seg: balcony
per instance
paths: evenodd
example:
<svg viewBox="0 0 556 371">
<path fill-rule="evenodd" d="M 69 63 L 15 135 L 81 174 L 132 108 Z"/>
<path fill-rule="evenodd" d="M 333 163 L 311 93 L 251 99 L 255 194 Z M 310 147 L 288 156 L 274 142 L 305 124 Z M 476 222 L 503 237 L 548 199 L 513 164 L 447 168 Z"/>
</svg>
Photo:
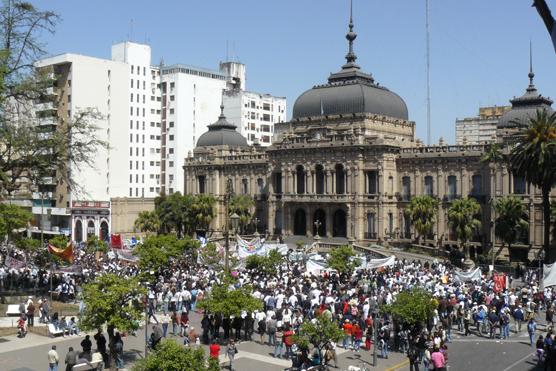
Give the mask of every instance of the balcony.
<svg viewBox="0 0 556 371">
<path fill-rule="evenodd" d="M 346 202 L 355 200 L 356 195 L 348 194 L 299 194 L 287 193 L 283 195 L 283 201 L 302 202 Z"/>
<path fill-rule="evenodd" d="M 57 108 L 55 107 L 53 102 L 42 102 L 44 103 L 39 103 L 35 105 L 35 111 L 39 112 L 40 111 L 45 111 L 56 110 Z"/>
</svg>

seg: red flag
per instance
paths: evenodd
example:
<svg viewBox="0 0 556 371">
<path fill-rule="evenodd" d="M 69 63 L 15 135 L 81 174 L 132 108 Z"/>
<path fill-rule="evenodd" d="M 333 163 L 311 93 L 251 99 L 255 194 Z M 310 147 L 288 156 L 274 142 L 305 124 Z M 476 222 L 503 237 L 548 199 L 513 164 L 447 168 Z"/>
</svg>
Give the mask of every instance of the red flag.
<svg viewBox="0 0 556 371">
<path fill-rule="evenodd" d="M 112 234 L 110 240 L 111 247 L 115 249 L 122 249 L 122 242 L 121 235 L 119 234 Z"/>
<path fill-rule="evenodd" d="M 69 263 L 73 263 L 74 258 L 73 255 L 73 243 L 70 241 L 64 249 L 58 248 L 50 244 L 48 244 L 48 248 L 49 252 L 69 262 Z"/>
<path fill-rule="evenodd" d="M 506 282 L 506 279 L 505 274 L 495 274 L 493 278 L 494 282 L 494 290 L 497 294 L 505 289 Z"/>
</svg>

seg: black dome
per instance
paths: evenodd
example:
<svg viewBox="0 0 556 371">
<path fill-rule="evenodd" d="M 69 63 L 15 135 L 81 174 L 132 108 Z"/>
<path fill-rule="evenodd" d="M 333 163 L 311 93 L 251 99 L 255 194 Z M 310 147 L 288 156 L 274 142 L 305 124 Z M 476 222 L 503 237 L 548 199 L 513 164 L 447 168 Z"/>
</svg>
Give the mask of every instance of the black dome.
<svg viewBox="0 0 556 371">
<path fill-rule="evenodd" d="M 512 109 L 503 114 L 498 121 L 497 128 L 501 129 L 508 128 L 526 127 L 529 123 L 529 120 L 536 117 L 537 111 L 546 111 L 549 115 L 554 112 L 551 106 L 553 101 L 539 94 L 533 82 L 534 75 L 532 72 L 529 73 L 530 83 L 523 96 L 510 100 L 512 105 Z"/>
<path fill-rule="evenodd" d="M 295 100 L 293 111 L 293 118 L 298 118 L 314 116 L 361 113 L 369 113 L 382 115 L 405 120 L 408 120 L 408 112 L 406 104 L 401 97 L 385 88 L 377 85 L 367 79 L 362 79 L 361 76 L 354 79 L 348 79 L 335 83 L 329 83 L 325 85 L 315 87 L 305 92 Z"/>
<path fill-rule="evenodd" d="M 221 114 L 217 122 L 208 126 L 209 131 L 200 136 L 197 142 L 197 147 L 201 147 L 220 146 L 225 145 L 233 147 L 248 147 L 247 139 L 236 130 L 236 126 L 228 122 L 223 113 L 223 106 L 221 106 Z"/>
</svg>

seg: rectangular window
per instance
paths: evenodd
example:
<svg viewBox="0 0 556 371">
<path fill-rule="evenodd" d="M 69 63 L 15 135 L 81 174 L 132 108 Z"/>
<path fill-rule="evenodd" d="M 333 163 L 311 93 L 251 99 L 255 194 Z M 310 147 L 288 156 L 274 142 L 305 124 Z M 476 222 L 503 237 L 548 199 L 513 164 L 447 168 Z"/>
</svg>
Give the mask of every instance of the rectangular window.
<svg viewBox="0 0 556 371">
<path fill-rule="evenodd" d="M 368 186 L 367 193 L 370 194 L 377 194 L 378 192 L 378 172 L 373 170 L 374 171 L 371 171 L 367 172 L 367 188 Z"/>
<path fill-rule="evenodd" d="M 524 178 L 522 177 L 517 176 L 513 176 L 513 193 L 516 194 L 525 194 L 526 192 L 526 182 Z"/>
<path fill-rule="evenodd" d="M 411 196 L 411 180 L 409 176 L 404 176 L 402 179 L 402 200 L 405 201 L 409 201 Z"/>
<path fill-rule="evenodd" d="M 174 152 L 174 148 L 169 148 L 169 154 L 173 154 Z"/>
<path fill-rule="evenodd" d="M 169 161 L 169 167 L 174 167 L 174 161 Z"/>
<path fill-rule="evenodd" d="M 174 135 L 169 135 L 169 140 L 172 141 L 174 140 Z"/>
<path fill-rule="evenodd" d="M 375 239 L 377 238 L 376 233 L 376 214 L 374 213 L 368 213 L 367 216 L 367 234 L 366 238 L 369 239 Z"/>
<path fill-rule="evenodd" d="M 202 175 L 197 177 L 198 179 L 198 193 L 203 194 L 205 193 L 205 179 L 206 179 L 204 175 Z"/>
<path fill-rule="evenodd" d="M 241 190 L 242 194 L 247 194 L 248 192 L 248 179 L 244 179 L 246 178 L 242 179 L 242 186 Z"/>
<path fill-rule="evenodd" d="M 448 197 L 449 199 L 453 199 L 456 197 L 457 193 L 457 180 L 456 176 L 450 175 L 452 176 L 448 176 Z"/>
<path fill-rule="evenodd" d="M 483 193 L 482 186 L 482 176 L 479 174 L 474 174 L 472 177 L 472 185 L 471 194 L 474 195 L 480 195 Z"/>
<path fill-rule="evenodd" d="M 174 127 L 174 122 L 172 121 L 170 122 L 169 123 L 169 127 L 172 128 Z"/>
<path fill-rule="evenodd" d="M 424 188 L 425 195 L 430 196 L 432 197 L 434 193 L 433 188 L 433 177 L 431 176 L 425 176 L 424 181 Z"/>
</svg>

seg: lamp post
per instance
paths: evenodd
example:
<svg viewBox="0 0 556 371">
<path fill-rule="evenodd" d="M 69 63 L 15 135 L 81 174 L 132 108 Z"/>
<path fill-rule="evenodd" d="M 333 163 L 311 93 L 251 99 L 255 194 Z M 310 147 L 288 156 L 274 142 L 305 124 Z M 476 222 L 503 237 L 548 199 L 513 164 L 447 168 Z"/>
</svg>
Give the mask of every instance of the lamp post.
<svg viewBox="0 0 556 371">
<path fill-rule="evenodd" d="M 228 274 L 229 270 L 229 218 L 229 205 L 231 198 L 233 194 L 233 187 L 231 179 L 227 179 L 226 186 L 226 191 L 224 196 L 225 208 L 225 221 L 224 225 L 225 249 L 225 270 Z"/>
<path fill-rule="evenodd" d="M 377 367 L 377 349 L 378 343 L 377 345 L 378 332 L 378 328 L 379 320 L 378 315 L 379 313 L 377 308 L 374 308 L 372 312 L 374 318 L 373 325 L 373 367 Z"/>
<path fill-rule="evenodd" d="M 538 258 L 539 260 L 539 286 L 541 286 L 543 278 L 542 266 L 545 256 L 545 254 L 544 249 L 543 251 L 541 247 L 541 252 L 540 250 Z"/>
</svg>

